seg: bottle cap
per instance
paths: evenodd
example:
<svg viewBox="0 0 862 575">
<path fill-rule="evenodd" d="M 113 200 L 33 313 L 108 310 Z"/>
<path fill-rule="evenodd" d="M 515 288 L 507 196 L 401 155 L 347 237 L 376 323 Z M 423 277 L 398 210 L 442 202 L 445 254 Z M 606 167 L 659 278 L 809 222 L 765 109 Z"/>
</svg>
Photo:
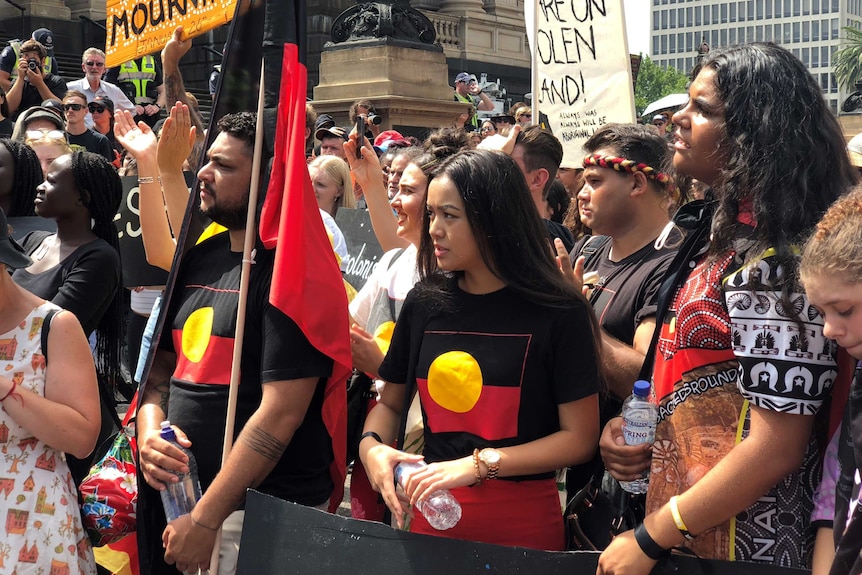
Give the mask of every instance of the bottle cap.
<svg viewBox="0 0 862 575">
<path fill-rule="evenodd" d="M 160 423 L 160 437 L 168 441 L 175 441 L 176 437 L 175 433 L 171 426 L 170 421 L 166 420 Z"/>
<path fill-rule="evenodd" d="M 633 390 L 633 394 L 642 397 L 648 397 L 650 393 L 651 388 L 651 384 L 647 381 L 643 380 L 638 380 L 634 383 Z"/>
</svg>

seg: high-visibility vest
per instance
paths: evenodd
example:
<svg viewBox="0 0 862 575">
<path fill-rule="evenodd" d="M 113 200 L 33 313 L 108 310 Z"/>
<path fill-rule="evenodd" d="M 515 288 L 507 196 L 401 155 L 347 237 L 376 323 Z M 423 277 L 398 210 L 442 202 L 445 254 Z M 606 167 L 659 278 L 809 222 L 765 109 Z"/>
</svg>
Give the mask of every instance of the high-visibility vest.
<svg viewBox="0 0 862 575">
<path fill-rule="evenodd" d="M 17 76 L 18 67 L 20 62 L 20 56 L 21 50 L 20 50 L 22 43 L 20 40 L 9 40 L 9 44 L 12 48 L 16 57 L 12 71 L 10 74 L 10 78 L 13 84 Z M 43 73 L 46 75 L 51 72 L 52 64 L 52 59 L 50 56 L 46 56 L 43 60 Z"/>
<path fill-rule="evenodd" d="M 132 99 L 135 104 L 143 105 L 155 103 L 156 98 L 147 95 L 147 91 L 150 83 L 155 80 L 157 72 L 155 58 L 151 55 L 147 55 L 140 59 L 140 68 L 137 60 L 131 60 L 122 64 L 119 71 L 118 78 L 118 83 L 127 83 L 134 86 L 135 92 Z"/>
</svg>

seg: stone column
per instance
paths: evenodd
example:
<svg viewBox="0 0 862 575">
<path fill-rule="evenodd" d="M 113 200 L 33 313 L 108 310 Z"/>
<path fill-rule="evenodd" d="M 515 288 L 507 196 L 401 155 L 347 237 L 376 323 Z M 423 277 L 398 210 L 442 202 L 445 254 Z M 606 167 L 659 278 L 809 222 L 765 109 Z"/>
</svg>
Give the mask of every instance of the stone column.
<svg viewBox="0 0 862 575">
<path fill-rule="evenodd" d="M 484 8 L 486 13 L 498 16 L 504 16 L 514 18 L 524 18 L 524 4 L 522 0 L 483 0 Z"/>
<path fill-rule="evenodd" d="M 443 0 L 440 5 L 440 12 L 443 13 L 462 16 L 466 16 L 472 14 L 485 14 L 483 0 Z"/>
</svg>

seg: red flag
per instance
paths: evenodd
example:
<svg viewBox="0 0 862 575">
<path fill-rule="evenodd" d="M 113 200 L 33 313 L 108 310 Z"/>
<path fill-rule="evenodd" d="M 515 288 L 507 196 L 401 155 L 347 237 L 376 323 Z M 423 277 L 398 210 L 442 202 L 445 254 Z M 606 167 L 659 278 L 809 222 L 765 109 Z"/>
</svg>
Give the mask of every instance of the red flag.
<svg viewBox="0 0 862 575">
<path fill-rule="evenodd" d="M 323 407 L 323 419 L 332 439 L 334 458 L 331 468 L 335 488 L 330 504 L 330 511 L 334 511 L 341 502 L 346 471 L 346 380 L 351 371 L 348 304 L 340 270 L 319 212 L 305 161 L 304 142 L 307 69 L 298 59 L 298 47 L 288 42 L 284 47 L 273 165 L 268 189 L 260 220 L 260 237 L 267 248 L 276 247 L 270 296 L 270 302 L 294 320 L 313 346 L 334 360 L 333 374 L 327 382 Z"/>
</svg>

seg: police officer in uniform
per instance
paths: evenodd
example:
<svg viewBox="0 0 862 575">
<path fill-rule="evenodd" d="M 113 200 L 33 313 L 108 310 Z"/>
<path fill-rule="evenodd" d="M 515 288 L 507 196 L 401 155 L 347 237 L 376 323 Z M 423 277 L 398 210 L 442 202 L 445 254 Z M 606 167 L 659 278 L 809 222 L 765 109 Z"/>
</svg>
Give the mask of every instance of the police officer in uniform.
<svg viewBox="0 0 862 575">
<path fill-rule="evenodd" d="M 160 59 L 152 55 L 146 55 L 141 58 L 125 62 L 120 66 L 109 69 L 106 75 L 105 80 L 119 86 L 135 105 L 135 122 L 144 121 L 152 128 L 159 119 L 161 110 L 165 105 L 165 97 L 161 64 Z"/>
</svg>

